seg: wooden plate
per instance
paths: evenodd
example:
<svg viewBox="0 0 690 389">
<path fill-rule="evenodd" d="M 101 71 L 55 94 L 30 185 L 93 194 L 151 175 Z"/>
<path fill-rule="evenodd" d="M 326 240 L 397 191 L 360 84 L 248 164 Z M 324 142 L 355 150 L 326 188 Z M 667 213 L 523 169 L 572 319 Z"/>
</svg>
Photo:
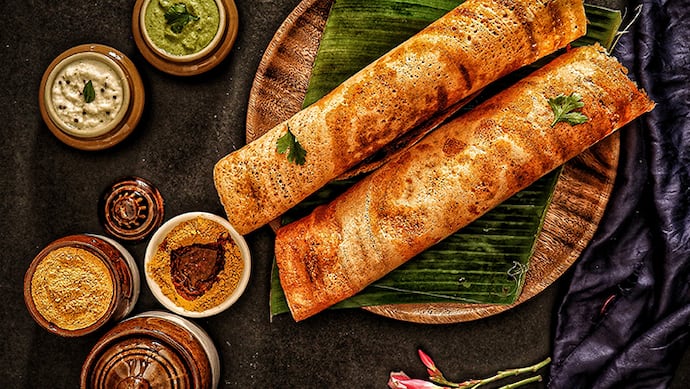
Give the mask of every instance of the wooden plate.
<svg viewBox="0 0 690 389">
<path fill-rule="evenodd" d="M 556 187 L 552 203 L 546 213 L 544 226 L 538 238 L 522 292 L 518 300 L 511 305 L 446 303 L 385 305 L 363 308 L 369 311 L 390 318 L 412 322 L 434 324 L 452 323 L 475 320 L 500 313 L 524 302 L 545 289 L 564 273 L 579 256 L 592 237 L 605 210 L 615 179 L 620 147 L 619 136 L 617 132 L 566 164 Z M 247 142 L 254 140 L 301 109 L 302 104 L 332 0 L 303 0 L 284 21 L 269 44 L 259 65 L 249 97 L 246 130 Z"/>
</svg>

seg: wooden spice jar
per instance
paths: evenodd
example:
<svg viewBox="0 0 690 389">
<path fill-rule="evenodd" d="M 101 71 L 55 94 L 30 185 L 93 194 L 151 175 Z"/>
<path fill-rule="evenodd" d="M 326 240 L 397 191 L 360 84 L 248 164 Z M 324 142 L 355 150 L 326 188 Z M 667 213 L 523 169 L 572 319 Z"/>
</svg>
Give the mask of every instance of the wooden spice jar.
<svg viewBox="0 0 690 389">
<path fill-rule="evenodd" d="M 82 367 L 81 376 L 81 389 L 119 388 L 204 389 L 217 388 L 220 377 L 220 360 L 217 350 L 208 334 L 200 327 L 188 320 L 168 312 L 158 311 L 150 311 L 135 316 L 119 323 L 99 340 L 88 355 Z"/>
<path fill-rule="evenodd" d="M 130 313 L 136 302 L 140 291 L 140 278 L 137 266 L 130 253 L 121 245 L 112 239 L 101 236 L 83 234 L 67 236 L 56 240 L 44 248 L 32 261 L 25 275 L 24 282 L 24 299 L 30 314 L 38 324 L 49 331 L 58 335 L 69 337 L 81 336 L 95 331 L 109 322 L 121 319 Z"/>
</svg>

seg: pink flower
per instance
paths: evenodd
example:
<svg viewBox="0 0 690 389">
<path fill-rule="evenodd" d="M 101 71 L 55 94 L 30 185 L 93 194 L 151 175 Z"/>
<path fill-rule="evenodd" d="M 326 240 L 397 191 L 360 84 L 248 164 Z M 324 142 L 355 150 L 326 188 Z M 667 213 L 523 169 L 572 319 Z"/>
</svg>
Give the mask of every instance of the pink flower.
<svg viewBox="0 0 690 389">
<path fill-rule="evenodd" d="M 418 379 L 412 379 L 403 372 L 391 372 L 390 377 L 388 384 L 389 388 L 394 389 L 448 389 L 447 387 L 439 386 L 431 382 Z"/>
<path fill-rule="evenodd" d="M 418 349 L 418 354 L 423 364 L 427 367 L 427 371 L 429 375 L 432 380 L 436 378 L 443 378 L 443 376 L 439 369 L 435 365 L 434 361 L 424 352 L 420 349 Z"/>
<path fill-rule="evenodd" d="M 429 377 L 429 381 L 418 379 L 412 379 L 403 372 L 391 372 L 388 384 L 389 388 L 394 389 L 451 389 L 474 388 L 486 385 L 511 376 L 515 376 L 523 374 L 534 373 L 548 364 L 552 360 L 548 358 L 534 365 L 522 368 L 518 368 L 500 371 L 496 375 L 481 380 L 471 379 L 458 383 L 447 380 L 431 358 L 424 352 L 418 348 L 418 355 L 427 370 Z M 512 388 L 517 388 L 535 382 L 541 381 L 541 375 L 536 375 L 508 385 Z"/>
</svg>

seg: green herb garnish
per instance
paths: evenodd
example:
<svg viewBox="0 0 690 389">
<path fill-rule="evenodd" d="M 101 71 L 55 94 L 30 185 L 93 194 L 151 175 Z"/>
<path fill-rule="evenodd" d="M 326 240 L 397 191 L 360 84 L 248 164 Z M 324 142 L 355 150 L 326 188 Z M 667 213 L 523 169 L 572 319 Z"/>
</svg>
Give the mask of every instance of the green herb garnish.
<svg viewBox="0 0 690 389">
<path fill-rule="evenodd" d="M 95 100 L 95 91 L 91 80 L 89 80 L 85 85 L 82 92 L 83 92 L 84 100 L 86 103 L 90 103 Z"/>
<path fill-rule="evenodd" d="M 307 152 L 300 144 L 288 126 L 286 134 L 282 136 L 278 139 L 277 144 L 276 151 L 280 154 L 285 154 L 287 151 L 287 160 L 298 165 L 303 165 L 306 161 L 306 156 Z"/>
<path fill-rule="evenodd" d="M 177 3 L 170 6 L 167 10 L 164 15 L 167 24 L 170 25 L 171 29 L 174 33 L 180 33 L 186 25 L 192 21 L 199 20 L 199 17 L 192 14 L 188 12 L 186 5 L 183 3 Z"/>
<path fill-rule="evenodd" d="M 589 119 L 583 113 L 573 111 L 583 107 L 582 97 L 577 93 L 572 93 L 569 97 L 561 94 L 553 98 L 548 99 L 548 102 L 554 113 L 554 119 L 550 126 L 553 127 L 559 122 L 565 122 L 571 125 L 575 125 L 584 123 Z"/>
</svg>

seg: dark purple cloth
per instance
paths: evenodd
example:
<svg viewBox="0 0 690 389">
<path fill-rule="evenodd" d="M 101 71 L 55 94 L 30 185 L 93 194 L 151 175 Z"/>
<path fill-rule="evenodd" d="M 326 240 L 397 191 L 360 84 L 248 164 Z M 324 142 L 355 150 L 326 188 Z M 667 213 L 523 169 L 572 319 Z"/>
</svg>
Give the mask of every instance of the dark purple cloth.
<svg viewBox="0 0 690 389">
<path fill-rule="evenodd" d="M 621 131 L 621 154 L 617 179 L 608 208 L 593 240 L 574 266 L 571 280 L 559 310 L 549 384 L 551 388 L 659 388 L 667 387 L 680 360 L 689 343 L 690 317 L 690 0 L 642 0 L 641 16 L 615 47 L 614 53 L 630 71 L 630 76 L 644 88 L 657 105 L 654 110 Z M 630 4 L 628 12 L 633 13 L 636 4 Z"/>
</svg>

